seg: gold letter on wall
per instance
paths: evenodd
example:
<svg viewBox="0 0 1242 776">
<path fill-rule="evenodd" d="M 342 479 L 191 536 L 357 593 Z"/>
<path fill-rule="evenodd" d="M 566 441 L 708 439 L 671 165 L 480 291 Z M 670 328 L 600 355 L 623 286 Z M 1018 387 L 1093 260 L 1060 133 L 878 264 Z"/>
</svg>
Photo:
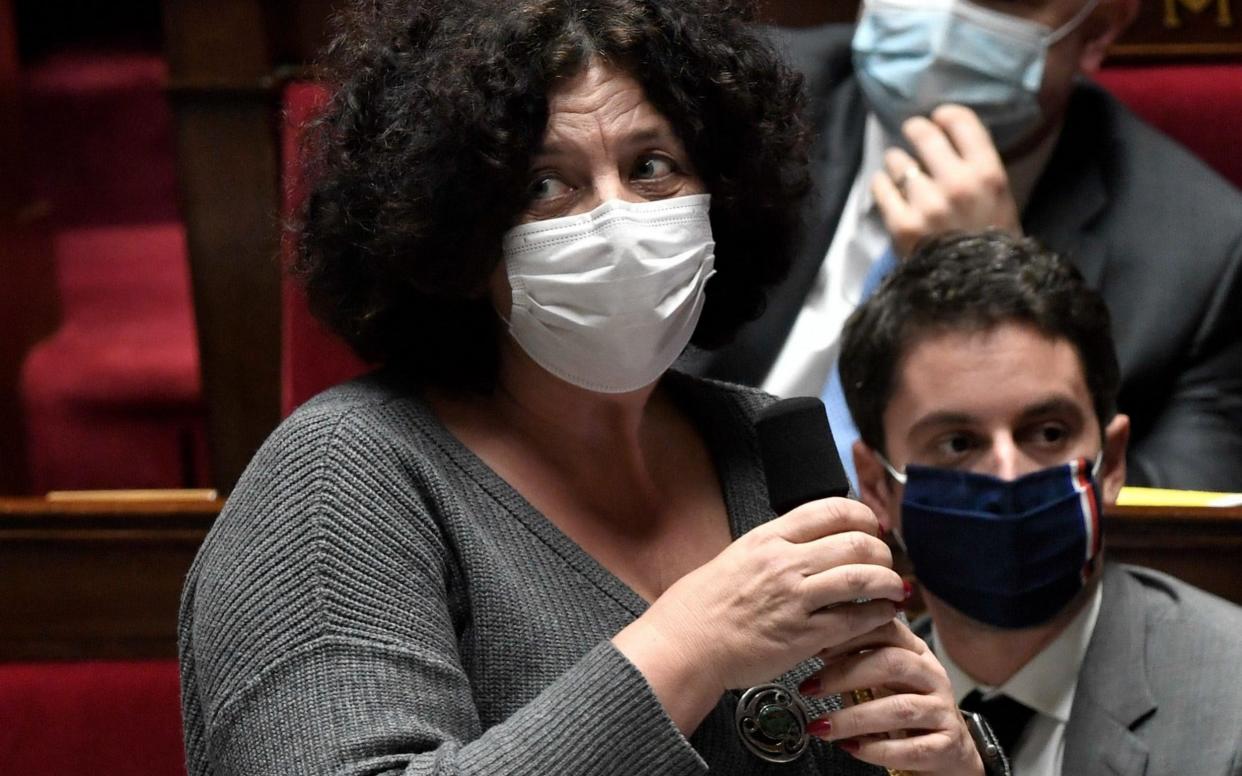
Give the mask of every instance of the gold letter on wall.
<svg viewBox="0 0 1242 776">
<path fill-rule="evenodd" d="M 1164 25 L 1168 28 L 1176 28 L 1181 27 L 1182 23 L 1177 7 L 1179 3 L 1193 13 L 1201 13 L 1213 0 L 1164 0 Z M 1233 26 L 1231 7 L 1232 0 L 1214 0 L 1217 8 L 1216 20 L 1217 26 L 1224 27 Z"/>
</svg>

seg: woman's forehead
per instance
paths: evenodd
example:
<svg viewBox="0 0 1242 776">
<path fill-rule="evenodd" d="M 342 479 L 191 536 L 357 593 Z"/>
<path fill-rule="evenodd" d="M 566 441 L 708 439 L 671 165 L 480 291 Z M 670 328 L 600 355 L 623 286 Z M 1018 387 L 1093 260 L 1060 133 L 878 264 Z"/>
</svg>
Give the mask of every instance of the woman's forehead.
<svg viewBox="0 0 1242 776">
<path fill-rule="evenodd" d="M 670 122 L 647 98 L 641 84 L 627 72 L 598 61 L 594 61 L 580 72 L 558 83 L 548 96 L 548 120 L 541 151 L 548 152 L 563 144 L 596 137 L 612 141 L 623 136 L 629 139 L 663 140 L 674 136 Z"/>
<path fill-rule="evenodd" d="M 574 74 L 557 79 L 549 90 L 547 100 L 550 114 L 591 114 L 603 109 L 622 111 L 632 111 L 642 106 L 647 100 L 642 85 L 628 72 L 598 58 L 593 58 Z"/>
</svg>

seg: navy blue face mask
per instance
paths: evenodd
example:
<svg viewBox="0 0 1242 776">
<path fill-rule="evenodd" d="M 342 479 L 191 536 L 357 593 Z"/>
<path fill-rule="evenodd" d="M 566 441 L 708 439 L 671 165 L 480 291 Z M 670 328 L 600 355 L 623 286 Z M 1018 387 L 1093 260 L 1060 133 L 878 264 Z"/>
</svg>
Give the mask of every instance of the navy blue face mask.
<svg viewBox="0 0 1242 776">
<path fill-rule="evenodd" d="M 1095 566 L 1101 547 L 1098 489 L 1094 478 L 1099 465 L 1080 459 L 1010 480 L 965 471 L 910 465 L 903 476 L 881 457 L 889 473 L 906 485 L 901 507 L 903 540 L 920 583 L 935 596 L 974 620 L 1001 628 L 1023 628 L 1046 623 L 1062 610 L 1083 588 Z"/>
</svg>

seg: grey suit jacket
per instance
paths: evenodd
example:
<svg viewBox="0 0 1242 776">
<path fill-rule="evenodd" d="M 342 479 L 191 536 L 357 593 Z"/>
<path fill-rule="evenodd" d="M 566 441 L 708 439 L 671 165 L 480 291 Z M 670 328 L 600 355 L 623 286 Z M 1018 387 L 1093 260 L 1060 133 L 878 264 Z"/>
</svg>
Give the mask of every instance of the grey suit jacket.
<svg viewBox="0 0 1242 776">
<path fill-rule="evenodd" d="M 1227 489 L 1242 489 L 1242 195 L 1197 159 L 1133 115 L 1099 88 L 1085 82 L 1075 91 L 1061 138 L 1023 216 L 1027 232 L 1071 259 L 1109 304 L 1122 374 L 1120 406 L 1134 421 L 1129 460 L 1130 484 Z M 765 315 L 741 330 L 733 344 L 711 354 L 695 354 L 683 364 L 689 371 L 755 386 L 762 382 L 790 331 L 829 246 L 859 164 L 866 107 L 852 69 L 849 49 L 850 27 L 832 26 L 778 32 L 780 49 L 806 78 L 811 123 L 816 131 L 812 149 L 812 175 L 816 193 L 806 204 L 801 244 L 787 278 L 771 291 Z"/>
<path fill-rule="evenodd" d="M 1140 567 L 1111 564 L 1105 566 L 1100 614 L 1083 663 L 1067 729 L 1062 773 L 1066 776 L 1242 776 L 1242 609 L 1164 574 Z"/>
<path fill-rule="evenodd" d="M 1120 564 L 1105 564 L 1100 613 L 1083 661 L 1067 727 L 1062 772 L 1063 776 L 1242 776 L 1242 612 L 1242 608 L 1152 569 Z M 932 620 L 924 615 L 910 627 L 921 637 L 929 638 Z"/>
</svg>

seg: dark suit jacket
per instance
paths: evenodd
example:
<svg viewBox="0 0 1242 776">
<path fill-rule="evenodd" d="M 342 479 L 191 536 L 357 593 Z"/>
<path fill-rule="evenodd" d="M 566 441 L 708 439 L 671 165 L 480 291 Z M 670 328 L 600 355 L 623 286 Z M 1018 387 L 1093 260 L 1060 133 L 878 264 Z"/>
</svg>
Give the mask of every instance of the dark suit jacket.
<svg viewBox="0 0 1242 776">
<path fill-rule="evenodd" d="M 1141 121 L 1098 87 L 1084 82 L 1074 93 L 1063 134 L 1022 218 L 1027 232 L 1075 262 L 1090 284 L 1102 293 L 1111 312 L 1122 376 L 1119 408 L 1133 419 L 1129 464 L 1129 484 L 1242 490 L 1242 195 L 1189 153 Z M 765 315 L 742 330 L 732 345 L 710 354 L 695 354 L 685 362 L 687 370 L 756 386 L 764 379 L 792 326 L 825 255 L 859 165 L 866 105 L 852 71 L 849 48 L 851 27 L 831 26 L 775 33 L 793 65 L 806 75 L 811 122 L 817 131 L 811 156 L 816 193 L 808 200 L 802 244 L 786 279 L 772 291 Z"/>
</svg>

